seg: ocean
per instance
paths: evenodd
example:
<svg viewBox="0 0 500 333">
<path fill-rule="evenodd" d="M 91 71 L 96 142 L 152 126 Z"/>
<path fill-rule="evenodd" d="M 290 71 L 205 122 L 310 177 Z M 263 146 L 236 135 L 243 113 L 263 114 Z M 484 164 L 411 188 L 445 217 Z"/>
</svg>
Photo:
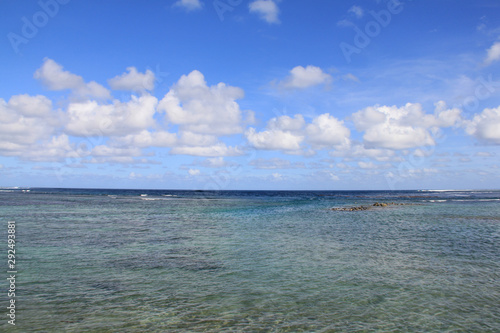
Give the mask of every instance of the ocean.
<svg viewBox="0 0 500 333">
<path fill-rule="evenodd" d="M 500 332 L 500 191 L 210 191 L 2 188 L 0 192 L 0 221 L 4 258 L 1 331 L 17 332 Z M 8 270 L 8 221 L 15 221 L 15 297 L 8 296 Z M 9 323 L 9 303 L 15 299 L 15 326 Z M 373 203 L 394 203 L 380 208 Z M 363 206 L 364 210 L 348 210 Z"/>
</svg>

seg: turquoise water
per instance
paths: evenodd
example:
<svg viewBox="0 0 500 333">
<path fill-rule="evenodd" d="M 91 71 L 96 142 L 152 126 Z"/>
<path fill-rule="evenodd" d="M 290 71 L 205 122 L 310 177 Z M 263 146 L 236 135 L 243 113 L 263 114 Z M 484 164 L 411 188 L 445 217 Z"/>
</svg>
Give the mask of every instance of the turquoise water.
<svg viewBox="0 0 500 333">
<path fill-rule="evenodd" d="M 3 315 L 2 329 L 23 332 L 406 332 L 500 332 L 500 191 L 425 192 L 230 192 L 87 190 L 33 189 L 29 192 L 2 189 L 0 195 L 1 238 L 7 240 L 7 221 L 16 220 L 17 253 L 16 304 L 16 327 L 7 324 L 7 316 Z M 332 211 L 333 207 L 370 205 L 376 202 L 395 202 L 407 204 L 354 212 Z M 0 301 L 6 306 L 8 301 L 5 291 Z"/>
</svg>

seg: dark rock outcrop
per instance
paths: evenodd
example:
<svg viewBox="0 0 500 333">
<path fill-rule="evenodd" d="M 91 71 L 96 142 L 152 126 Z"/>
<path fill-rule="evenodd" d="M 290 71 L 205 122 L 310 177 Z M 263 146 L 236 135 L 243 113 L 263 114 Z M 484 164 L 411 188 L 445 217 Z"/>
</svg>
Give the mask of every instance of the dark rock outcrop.
<svg viewBox="0 0 500 333">
<path fill-rule="evenodd" d="M 412 203 L 396 203 L 394 202 L 386 203 L 377 202 L 369 206 L 363 206 L 343 207 L 337 207 L 331 208 L 331 210 L 336 211 L 362 211 L 371 209 L 373 207 L 386 207 L 394 205 L 412 205 Z"/>
</svg>

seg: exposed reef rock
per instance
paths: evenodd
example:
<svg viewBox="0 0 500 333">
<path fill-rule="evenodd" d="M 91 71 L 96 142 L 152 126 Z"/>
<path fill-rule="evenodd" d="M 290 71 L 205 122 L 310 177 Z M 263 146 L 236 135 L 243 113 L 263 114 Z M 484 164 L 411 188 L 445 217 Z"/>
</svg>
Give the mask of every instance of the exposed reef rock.
<svg viewBox="0 0 500 333">
<path fill-rule="evenodd" d="M 336 211 L 362 211 L 370 209 L 373 207 L 386 207 L 394 205 L 414 205 L 410 203 L 396 203 L 392 202 L 388 203 L 383 203 L 377 202 L 372 205 L 368 206 L 364 206 L 344 207 L 336 207 L 331 209 L 331 210 Z"/>
<path fill-rule="evenodd" d="M 367 210 L 371 208 L 368 206 L 357 206 L 355 207 L 344 207 L 332 208 L 332 210 L 337 211 L 358 211 Z"/>
</svg>

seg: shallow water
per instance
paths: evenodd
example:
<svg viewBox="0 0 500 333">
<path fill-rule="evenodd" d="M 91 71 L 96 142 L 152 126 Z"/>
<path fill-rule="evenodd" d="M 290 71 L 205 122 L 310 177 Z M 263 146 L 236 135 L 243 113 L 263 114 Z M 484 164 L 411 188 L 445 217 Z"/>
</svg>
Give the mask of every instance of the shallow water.
<svg viewBox="0 0 500 333">
<path fill-rule="evenodd" d="M 144 332 L 411 332 L 500 332 L 500 246 L 500 191 L 398 192 L 304 192 L 230 191 L 218 192 L 31 189 L 29 193 L 0 191 L 0 220 L 15 220 L 17 241 L 16 330 L 23 332 Z M 376 202 L 395 202 L 407 204 L 353 212 L 331 211 L 332 207 L 370 205 Z M 6 226 L 1 232 L 2 239 L 8 239 Z M 4 315 L 3 328 L 10 328 Z M 2 304 L 7 304 L 7 295 L 2 295 Z"/>
</svg>

